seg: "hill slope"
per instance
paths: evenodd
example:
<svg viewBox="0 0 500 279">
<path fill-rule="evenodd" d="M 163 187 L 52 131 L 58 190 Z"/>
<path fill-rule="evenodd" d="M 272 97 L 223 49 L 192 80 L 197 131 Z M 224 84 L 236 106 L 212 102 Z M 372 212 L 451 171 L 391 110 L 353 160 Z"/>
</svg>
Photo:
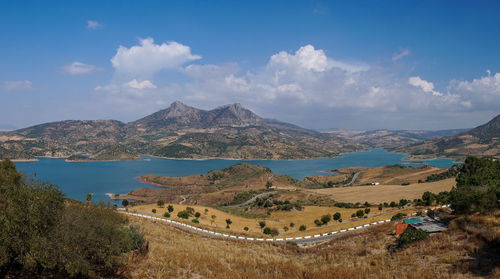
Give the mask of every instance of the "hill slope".
<svg viewBox="0 0 500 279">
<path fill-rule="evenodd" d="M 113 120 L 65 121 L 42 124 L 10 132 L 0 133 L 0 158 L 26 159 L 41 156 L 65 158 L 78 153 L 85 153 L 96 159 L 100 157 L 107 159 L 136 158 L 140 155 L 151 155 L 178 158 L 208 158 L 265 159 L 300 159 L 337 156 L 341 153 L 361 150 L 363 146 L 334 136 L 304 129 L 294 125 L 273 120 L 264 119 L 238 104 L 225 105 L 212 110 L 202 110 L 175 101 L 169 108 L 157 112 L 136 121 L 127 124 Z"/>
<path fill-rule="evenodd" d="M 443 156 L 463 158 L 469 155 L 478 156 L 492 156 L 500 158 L 500 114 L 487 123 L 465 132 L 454 135 L 426 140 L 420 143 L 415 144 L 402 148 L 396 150 L 401 151 L 415 155 L 424 155 Z"/>
</svg>

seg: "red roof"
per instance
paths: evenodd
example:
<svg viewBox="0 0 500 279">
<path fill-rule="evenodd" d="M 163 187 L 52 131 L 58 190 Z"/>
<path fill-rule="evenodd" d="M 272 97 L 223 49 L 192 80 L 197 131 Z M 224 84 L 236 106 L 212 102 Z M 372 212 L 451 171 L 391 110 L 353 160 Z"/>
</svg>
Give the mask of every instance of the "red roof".
<svg viewBox="0 0 500 279">
<path fill-rule="evenodd" d="M 401 224 L 396 224 L 396 235 L 400 235 L 401 234 L 408 228 L 409 224 L 404 224 L 405 223 Z"/>
</svg>

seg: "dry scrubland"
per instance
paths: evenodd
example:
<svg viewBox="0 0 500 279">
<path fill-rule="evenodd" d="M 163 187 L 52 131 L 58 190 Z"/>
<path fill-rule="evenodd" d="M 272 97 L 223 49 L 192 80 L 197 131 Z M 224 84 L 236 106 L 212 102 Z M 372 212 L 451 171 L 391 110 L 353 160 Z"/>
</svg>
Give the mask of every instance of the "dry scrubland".
<svg viewBox="0 0 500 279">
<path fill-rule="evenodd" d="M 330 195 L 335 200 L 346 202 L 359 202 L 380 203 L 394 201 L 398 201 L 401 199 L 408 199 L 412 200 L 416 198 L 421 198 L 423 193 L 427 191 L 438 193 L 444 191 L 450 191 L 456 183 L 454 178 L 451 178 L 435 182 L 423 183 L 416 183 L 404 186 L 398 185 L 357 186 L 338 188 L 314 189 L 312 190 L 308 190 L 318 194 Z"/>
<path fill-rule="evenodd" d="M 329 232 L 361 225 L 382 220 L 389 219 L 398 212 L 407 213 L 417 211 L 413 208 L 396 209 L 392 208 L 385 208 L 380 212 L 377 207 L 372 207 L 368 218 L 356 218 L 349 222 L 350 216 L 361 208 L 345 208 L 331 207 L 307 206 L 302 210 L 282 211 L 272 212 L 271 215 L 264 218 L 247 218 L 235 215 L 209 207 L 192 205 L 186 205 L 172 204 L 174 210 L 171 214 L 170 219 L 222 232 L 229 232 L 240 235 L 263 236 L 262 229 L 259 225 L 259 221 L 265 221 L 267 227 L 276 228 L 279 232 L 281 237 L 287 237 L 307 235 Z M 129 208 L 129 211 L 143 212 L 152 214 L 152 209 L 156 209 L 157 212 L 155 216 L 161 217 L 167 210 L 167 205 L 161 208 L 154 204 L 147 204 Z M 337 212 L 341 213 L 343 220 L 342 224 L 333 220 L 326 225 L 319 227 L 314 224 L 314 219 L 320 219 L 322 215 L 330 214 L 332 215 Z M 190 221 L 195 217 L 190 217 L 189 220 L 183 219 L 177 217 L 178 212 L 186 209 L 188 206 L 201 213 L 199 220 L 200 224 L 194 224 Z M 226 229 L 226 219 L 231 219 L 232 223 L 230 229 Z M 308 230 L 301 232 L 299 231 L 299 225 L 306 225 Z M 284 232 L 283 228 L 285 225 L 289 228 L 289 232 Z M 384 213 L 379 216 L 373 217 L 369 217 L 380 213 Z M 292 221 L 296 226 L 290 227 Z M 244 231 L 244 227 L 248 227 L 248 231 Z M 216 216 L 213 222 L 212 215 Z M 209 210 L 205 215 L 205 209 Z"/>
<path fill-rule="evenodd" d="M 485 276 L 496 278 L 500 278 L 499 255 L 491 248 L 493 242 L 498 247 L 498 229 L 500 225 L 498 212 L 493 216 L 479 216 L 467 224 L 453 223 L 447 232 L 429 237 L 429 239 L 412 244 L 408 248 L 391 252 L 387 249 L 388 245 L 394 244 L 393 223 L 385 224 L 336 238 L 330 242 L 312 248 L 304 249 L 288 245 L 221 240 L 190 234 L 162 223 L 154 222 L 140 218 L 130 217 L 132 224 L 140 224 L 149 242 L 149 254 L 133 257 L 124 274 L 132 278 L 323 278 L 473 278 Z M 496 228 L 496 234 L 491 235 L 492 231 L 485 230 L 485 227 Z"/>
</svg>

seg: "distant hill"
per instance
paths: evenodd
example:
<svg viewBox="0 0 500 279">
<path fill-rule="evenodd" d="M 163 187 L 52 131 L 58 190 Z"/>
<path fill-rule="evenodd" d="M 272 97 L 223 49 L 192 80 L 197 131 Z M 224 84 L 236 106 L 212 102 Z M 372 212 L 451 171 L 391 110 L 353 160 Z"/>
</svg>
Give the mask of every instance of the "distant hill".
<svg viewBox="0 0 500 279">
<path fill-rule="evenodd" d="M 487 123 L 470 130 L 454 135 L 426 140 L 420 143 L 413 144 L 396 150 L 403 151 L 412 155 L 429 156 L 442 156 L 463 158 L 469 155 L 480 156 L 492 156 L 500 158 L 500 114 Z"/>
<path fill-rule="evenodd" d="M 437 131 L 417 130 L 387 130 L 383 129 L 375 130 L 357 130 L 335 129 L 331 129 L 322 131 L 321 132 L 330 134 L 365 145 L 376 148 L 385 148 L 389 149 L 404 146 L 415 143 L 418 143 L 431 138 L 440 137 L 458 134 L 469 129 L 438 130 Z"/>
<path fill-rule="evenodd" d="M 175 158 L 224 158 L 247 159 L 300 159 L 337 156 L 342 153 L 362 150 L 364 146 L 335 136 L 305 129 L 292 124 L 262 118 L 239 104 L 226 105 L 210 110 L 203 110 L 188 106 L 179 102 L 173 102 L 169 108 L 154 113 L 139 120 L 128 123 L 112 120 L 71 120 L 47 123 L 9 132 L 0 132 L 0 158 L 27 159 L 38 157 L 52 157 L 65 158 L 82 153 L 91 155 L 91 159 L 106 160 L 139 158 L 140 155 L 150 155 Z"/>
</svg>

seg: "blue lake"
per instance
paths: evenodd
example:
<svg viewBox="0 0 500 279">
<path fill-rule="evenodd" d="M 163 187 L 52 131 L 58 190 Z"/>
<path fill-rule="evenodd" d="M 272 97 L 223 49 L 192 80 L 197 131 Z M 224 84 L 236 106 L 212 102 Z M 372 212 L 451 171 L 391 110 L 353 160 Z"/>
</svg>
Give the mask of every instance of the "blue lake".
<svg viewBox="0 0 500 279">
<path fill-rule="evenodd" d="M 374 149 L 367 152 L 348 153 L 339 158 L 330 158 L 288 161 L 284 160 L 275 161 L 269 160 L 227 160 L 215 159 L 198 161 L 194 160 L 180 160 L 152 158 L 148 161 L 85 162 L 67 162 L 63 159 L 55 159 L 41 158 L 35 162 L 15 162 L 18 169 L 29 175 L 36 173 L 37 178 L 57 185 L 68 197 L 80 200 L 84 200 L 87 193 L 94 193 L 94 201 L 109 201 L 104 193 L 127 193 L 132 190 L 142 187 L 152 187 L 133 179 L 144 174 L 155 174 L 169 176 L 184 176 L 196 174 L 203 174 L 211 170 L 224 168 L 237 163 L 244 162 L 266 166 L 276 173 L 289 175 L 298 179 L 302 179 L 306 176 L 323 174 L 319 171 L 332 170 L 352 166 L 375 167 L 396 164 L 409 164 L 403 160 L 408 155 L 397 153 L 391 153 L 381 149 Z M 452 159 L 437 159 L 421 161 L 426 164 L 441 168 L 449 167 L 455 163 Z"/>
</svg>

